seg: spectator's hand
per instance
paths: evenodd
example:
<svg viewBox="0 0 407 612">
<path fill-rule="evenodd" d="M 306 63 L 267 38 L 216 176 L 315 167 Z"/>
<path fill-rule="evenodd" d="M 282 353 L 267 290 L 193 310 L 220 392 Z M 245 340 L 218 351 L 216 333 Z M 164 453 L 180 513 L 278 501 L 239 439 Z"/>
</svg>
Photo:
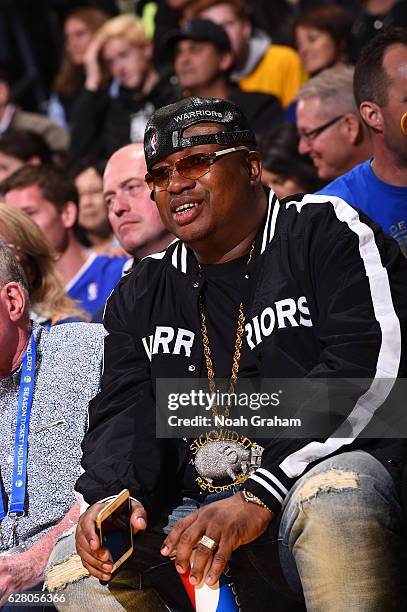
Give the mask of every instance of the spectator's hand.
<svg viewBox="0 0 407 612">
<path fill-rule="evenodd" d="M 9 595 L 16 592 L 20 593 L 33 587 L 42 581 L 47 560 L 42 558 L 41 555 L 37 559 L 28 551 L 8 556 L 0 556 L 0 607 L 6 604 Z"/>
<path fill-rule="evenodd" d="M 96 503 L 88 508 L 86 512 L 80 517 L 76 531 L 76 548 L 84 566 L 92 576 L 104 581 L 110 580 L 112 576 L 113 563 L 111 562 L 108 549 L 101 547 L 99 536 L 96 531 L 96 518 L 101 509 L 105 507 L 108 503 Z M 131 500 L 131 524 L 134 533 L 145 529 L 147 525 L 147 515 L 143 506 L 138 502 Z"/>
<path fill-rule="evenodd" d="M 167 556 L 174 552 L 177 571 L 182 574 L 186 572 L 190 566 L 191 555 L 194 548 L 193 566 L 189 579 L 192 584 L 199 584 L 204 576 L 204 569 L 212 558 L 205 581 L 209 585 L 216 583 L 226 566 L 228 560 L 235 549 L 258 538 L 266 529 L 273 516 L 268 510 L 252 503 L 245 502 L 239 493 L 230 497 L 207 505 L 183 519 L 177 522 L 164 542 L 161 552 Z M 218 544 L 214 552 L 199 542 L 204 534 Z"/>
<path fill-rule="evenodd" d="M 101 52 L 102 42 L 96 34 L 89 44 L 84 55 L 84 66 L 86 74 L 85 87 L 91 91 L 97 91 L 100 87 L 102 80 L 102 73 L 99 58 L 100 50 Z"/>
</svg>

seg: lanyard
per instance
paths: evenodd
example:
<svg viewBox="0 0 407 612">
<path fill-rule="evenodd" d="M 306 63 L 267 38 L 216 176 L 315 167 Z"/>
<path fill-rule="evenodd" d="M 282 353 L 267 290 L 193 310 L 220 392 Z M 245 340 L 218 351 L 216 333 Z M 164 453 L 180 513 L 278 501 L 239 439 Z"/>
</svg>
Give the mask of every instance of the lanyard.
<svg viewBox="0 0 407 612">
<path fill-rule="evenodd" d="M 27 473 L 28 439 L 30 417 L 34 391 L 36 355 L 36 347 L 33 334 L 32 334 L 22 362 L 22 369 L 18 397 L 18 408 L 14 447 L 13 477 L 9 511 L 10 515 L 18 516 L 24 514 L 24 506 L 26 493 Z M 0 522 L 6 515 L 2 497 L 0 494 Z"/>
</svg>

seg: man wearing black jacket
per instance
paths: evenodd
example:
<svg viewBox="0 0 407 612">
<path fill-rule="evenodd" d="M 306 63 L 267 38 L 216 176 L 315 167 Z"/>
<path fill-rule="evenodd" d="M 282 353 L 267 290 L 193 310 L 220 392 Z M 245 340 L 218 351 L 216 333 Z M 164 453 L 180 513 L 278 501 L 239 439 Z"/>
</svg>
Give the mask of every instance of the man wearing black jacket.
<svg viewBox="0 0 407 612">
<path fill-rule="evenodd" d="M 249 92 L 242 90 L 238 84 L 232 82 L 229 77 L 234 61 L 234 57 L 228 36 L 222 27 L 206 19 L 196 19 L 187 23 L 179 30 L 172 33 L 169 37 L 168 44 L 175 46 L 175 58 L 174 65 L 179 84 L 184 91 L 186 95 L 229 99 L 239 106 L 248 120 L 251 129 L 257 134 L 264 134 L 283 121 L 283 110 L 278 100 L 274 95 L 257 92 Z"/>
<path fill-rule="evenodd" d="M 156 111 L 146 127 L 145 142 L 148 181 L 165 226 L 179 238 L 167 251 L 145 258 L 133 273 L 118 285 L 108 302 L 104 324 L 107 330 L 102 388 L 89 407 L 89 430 L 83 442 L 83 474 L 75 486 L 90 506 L 80 519 L 77 531 L 77 550 L 87 570 L 98 579 L 110 580 L 112 567 L 107 550 L 100 548 L 95 530 L 95 517 L 109 497 L 128 487 L 132 498 L 132 527 L 137 534 L 133 562 L 134 583 L 143 586 L 143 570 L 149 565 L 143 544 L 160 522 L 156 514 L 170 515 L 167 538 L 161 543 L 161 561 L 175 554 L 175 570 L 185 575 L 194 556 L 188 582 L 197 586 L 205 574 L 205 584 L 214 586 L 231 556 L 232 567 L 243 551 L 265 578 L 276 586 L 280 569 L 293 595 L 304 599 L 308 611 L 385 611 L 402 609 L 400 554 L 402 521 L 398 490 L 403 440 L 362 438 L 374 415 L 382 410 L 398 376 L 405 376 L 405 346 L 407 269 L 396 243 L 361 213 L 340 199 L 306 195 L 279 202 L 273 193 L 266 194 L 261 183 L 261 161 L 245 117 L 233 103 L 217 99 L 189 98 Z M 335 402 L 322 404 L 334 424 L 326 437 L 228 441 L 228 454 L 235 459 L 244 447 L 247 455 L 224 474 L 214 476 L 223 439 L 203 432 L 195 441 L 156 437 L 156 379 L 207 377 L 213 390 L 214 375 L 236 382 L 236 378 L 286 378 L 367 379 L 367 388 L 346 401 L 343 421 L 338 423 Z M 241 591 L 242 609 L 281 610 L 272 603 L 249 602 Z M 272 555 L 278 545 L 279 561 Z"/>
</svg>

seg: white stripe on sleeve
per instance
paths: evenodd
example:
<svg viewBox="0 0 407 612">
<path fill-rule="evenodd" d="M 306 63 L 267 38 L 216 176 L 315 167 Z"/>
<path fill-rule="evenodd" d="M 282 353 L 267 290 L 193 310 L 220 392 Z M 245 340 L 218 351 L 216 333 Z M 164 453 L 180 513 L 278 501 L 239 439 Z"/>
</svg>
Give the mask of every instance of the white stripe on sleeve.
<svg viewBox="0 0 407 612">
<path fill-rule="evenodd" d="M 250 476 L 250 480 L 253 480 L 257 482 L 261 485 L 268 491 L 282 504 L 283 502 L 283 498 L 281 494 L 273 487 L 266 481 L 258 476 L 257 475 L 258 469 L 255 473 Z"/>
<path fill-rule="evenodd" d="M 260 473 L 275 484 L 282 492 L 285 496 L 288 492 L 288 489 L 270 472 L 264 468 L 258 468 L 255 473 L 258 474 Z"/>
<path fill-rule="evenodd" d="M 287 457 L 279 466 L 288 477 L 292 478 L 300 476 L 310 463 L 325 457 L 338 450 L 342 446 L 351 444 L 360 433 L 369 423 L 375 412 L 387 398 L 393 386 L 398 373 L 401 356 L 401 335 L 400 324 L 392 300 L 389 280 L 386 268 L 382 264 L 380 254 L 371 228 L 361 221 L 356 210 L 341 198 L 332 196 L 306 195 L 301 202 L 289 202 L 286 207 L 294 203 L 299 213 L 304 205 L 316 203 L 331 203 L 338 220 L 347 224 L 350 230 L 359 237 L 359 251 L 368 279 L 374 315 L 381 328 L 381 343 L 378 355 L 375 376 L 370 387 L 357 401 L 346 421 L 347 425 L 351 424 L 353 434 L 344 438 L 340 438 L 341 426 L 335 432 L 332 437 L 323 442 L 312 442 Z"/>
</svg>

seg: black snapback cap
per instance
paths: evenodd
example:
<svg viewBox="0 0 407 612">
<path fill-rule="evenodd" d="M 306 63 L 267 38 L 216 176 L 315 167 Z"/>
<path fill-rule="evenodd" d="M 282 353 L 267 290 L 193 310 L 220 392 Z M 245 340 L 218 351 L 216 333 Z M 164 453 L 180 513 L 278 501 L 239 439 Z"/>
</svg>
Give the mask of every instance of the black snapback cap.
<svg viewBox="0 0 407 612">
<path fill-rule="evenodd" d="M 169 105 L 157 109 L 150 118 L 147 124 L 144 137 L 144 149 L 147 168 L 149 172 L 154 164 L 171 154 L 184 148 L 207 144 L 214 144 L 234 146 L 244 145 L 252 149 L 256 149 L 256 139 L 245 116 L 238 106 L 229 100 L 214 98 L 188 97 Z M 188 137 L 182 137 L 185 129 L 198 123 L 218 123 L 223 126 L 223 130 L 213 134 L 196 135 Z"/>
<path fill-rule="evenodd" d="M 182 28 L 170 32 L 166 37 L 166 46 L 170 51 L 174 52 L 176 43 L 182 40 L 190 40 L 200 42 L 210 42 L 221 52 L 231 52 L 231 46 L 229 38 L 223 27 L 209 20 L 199 18 L 186 22 Z"/>
</svg>

